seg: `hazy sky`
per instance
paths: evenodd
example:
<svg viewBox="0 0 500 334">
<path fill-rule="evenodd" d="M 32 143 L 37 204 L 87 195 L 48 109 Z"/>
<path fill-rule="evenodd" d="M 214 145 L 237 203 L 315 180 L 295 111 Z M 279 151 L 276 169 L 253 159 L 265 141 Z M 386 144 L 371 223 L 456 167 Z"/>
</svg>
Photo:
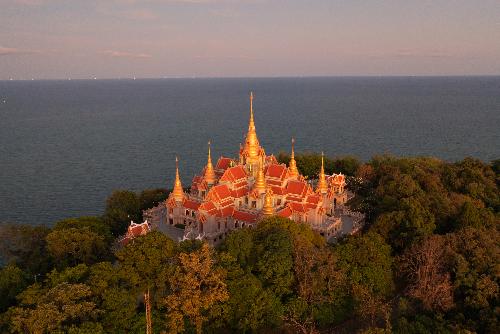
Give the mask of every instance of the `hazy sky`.
<svg viewBox="0 0 500 334">
<path fill-rule="evenodd" d="M 284 76 L 331 75 L 427 75 L 500 74 L 500 0 L 386 0 L 93 0 L 0 0 L 0 79 L 21 78 L 157 77 L 190 76 Z"/>
</svg>

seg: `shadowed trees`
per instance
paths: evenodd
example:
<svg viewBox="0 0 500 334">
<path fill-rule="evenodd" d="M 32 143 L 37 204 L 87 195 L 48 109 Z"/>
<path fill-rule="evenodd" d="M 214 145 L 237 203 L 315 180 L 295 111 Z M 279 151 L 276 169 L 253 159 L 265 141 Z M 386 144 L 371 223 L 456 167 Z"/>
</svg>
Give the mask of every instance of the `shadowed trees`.
<svg viewBox="0 0 500 334">
<path fill-rule="evenodd" d="M 137 193 L 118 190 L 109 197 L 105 216 L 68 219 L 56 223 L 53 228 L 0 223 L 0 250 L 4 266 L 0 271 L 0 331 L 18 333 L 143 333 L 145 328 L 144 292 L 150 289 L 154 332 L 257 332 L 308 333 L 329 332 L 352 333 L 453 333 L 457 332 L 498 333 L 500 329 L 498 310 L 500 290 L 498 271 L 500 260 L 498 161 L 488 164 L 472 159 L 451 163 L 432 158 L 398 158 L 390 156 L 378 156 L 363 165 L 348 159 L 327 159 L 327 168 L 351 174 L 348 187 L 358 195 L 348 205 L 367 213 L 367 225 L 358 235 L 346 237 L 330 246 L 307 225 L 276 217 L 265 219 L 255 226 L 231 232 L 219 247 L 211 248 L 199 241 L 189 241 L 178 244 L 159 232 L 153 232 L 136 238 L 125 246 L 110 250 L 116 236 L 120 235 L 132 219 L 140 221 L 142 210 L 165 198 L 166 192 L 154 190 Z M 299 164 L 314 177 L 319 169 L 320 154 L 306 154 Z"/>
</svg>

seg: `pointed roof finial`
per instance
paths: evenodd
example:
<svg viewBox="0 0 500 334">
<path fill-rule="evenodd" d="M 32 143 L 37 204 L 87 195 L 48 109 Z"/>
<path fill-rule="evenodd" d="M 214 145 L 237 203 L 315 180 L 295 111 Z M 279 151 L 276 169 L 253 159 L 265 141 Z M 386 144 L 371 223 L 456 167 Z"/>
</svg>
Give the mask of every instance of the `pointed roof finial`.
<svg viewBox="0 0 500 334">
<path fill-rule="evenodd" d="M 293 137 L 292 138 L 291 143 L 292 141 L 292 147 L 291 156 L 289 164 L 289 172 L 290 176 L 295 177 L 297 177 L 299 174 L 296 164 L 295 158 L 294 155 L 294 145 L 295 141 Z"/>
<path fill-rule="evenodd" d="M 211 143 L 212 142 L 208 141 L 208 155 L 206 168 L 205 173 L 205 182 L 206 180 L 207 184 L 212 185 L 215 181 L 215 174 L 213 166 L 211 159 Z"/>
<path fill-rule="evenodd" d="M 267 187 L 264 199 L 264 203 L 262 211 L 262 214 L 265 216 L 272 216 L 275 212 L 273 204 L 273 198 L 272 200 L 273 193 L 271 189 Z"/>
<path fill-rule="evenodd" d="M 174 188 L 172 192 L 174 199 L 179 202 L 183 200 L 184 196 L 184 192 L 183 191 L 179 173 L 179 169 L 178 164 L 179 161 L 177 155 L 176 157 L 176 175 L 175 177 Z"/>
<path fill-rule="evenodd" d="M 322 151 L 321 156 L 321 166 L 318 183 L 317 190 L 322 193 L 326 193 L 328 189 L 328 184 L 327 186 L 326 178 L 324 170 L 324 154 Z"/>
<path fill-rule="evenodd" d="M 266 189 L 266 183 L 263 166 L 262 163 L 259 163 L 259 168 L 255 181 L 254 187 L 259 191 L 264 192 Z"/>
<path fill-rule="evenodd" d="M 253 91 L 251 91 L 250 94 L 250 109 L 251 117 L 253 120 L 253 100 L 254 96 L 253 95 Z"/>
</svg>

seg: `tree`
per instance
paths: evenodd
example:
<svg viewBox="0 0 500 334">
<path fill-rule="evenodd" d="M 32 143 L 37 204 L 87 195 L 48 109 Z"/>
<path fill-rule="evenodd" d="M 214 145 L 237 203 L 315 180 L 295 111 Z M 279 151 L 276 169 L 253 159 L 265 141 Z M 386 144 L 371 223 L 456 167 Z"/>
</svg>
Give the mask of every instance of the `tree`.
<svg viewBox="0 0 500 334">
<path fill-rule="evenodd" d="M 394 285 L 392 271 L 393 259 L 391 255 L 391 247 L 385 243 L 382 237 L 376 233 L 370 232 L 361 236 L 353 236 L 348 238 L 336 247 L 336 253 L 338 254 L 340 267 L 345 270 L 349 281 L 353 284 L 362 284 L 375 294 L 381 296 L 389 296 L 394 289 Z"/>
<path fill-rule="evenodd" d="M 137 295 L 130 287 L 126 273 L 117 266 L 113 266 L 110 262 L 102 262 L 96 264 L 89 268 L 89 277 L 86 282 L 90 287 L 94 296 L 94 300 L 98 308 L 103 311 L 99 319 L 102 326 L 108 333 L 131 333 L 135 323 L 134 318 L 137 313 Z M 144 330 L 144 322 L 141 318 L 141 330 Z"/>
<path fill-rule="evenodd" d="M 168 190 L 161 188 L 158 188 L 154 189 L 148 189 L 144 190 L 140 193 L 139 198 L 140 207 L 141 211 L 144 210 L 157 206 L 159 203 L 167 199 L 168 195 L 170 191 L 166 191 Z"/>
<path fill-rule="evenodd" d="M 0 226 L 0 233 L 2 237 L 0 240 L 0 262 L 7 263 L 14 263 L 19 267 L 31 275 L 44 275 L 51 267 L 51 260 L 46 253 L 46 237 L 50 230 L 44 226 L 34 226 L 19 224 L 2 223 Z"/>
<path fill-rule="evenodd" d="M 131 220 L 135 222 L 140 222 L 142 219 L 142 215 L 139 198 L 135 192 L 124 190 L 116 190 L 107 198 L 104 216 L 105 221 L 110 225 L 110 229 L 114 236 L 119 236 L 125 233 L 129 225 Z"/>
<path fill-rule="evenodd" d="M 104 237 L 92 231 L 87 228 L 74 228 L 55 230 L 47 235 L 47 249 L 57 262 L 59 268 L 76 265 L 80 263 L 90 264 L 95 263 L 101 260 L 109 258 L 109 249 L 104 240 Z"/>
<path fill-rule="evenodd" d="M 449 272 L 446 267 L 446 250 L 443 238 L 439 236 L 431 236 L 411 246 L 401 257 L 399 261 L 401 273 L 408 280 L 407 295 L 420 301 L 424 309 L 430 311 L 445 311 L 453 307 L 453 288 Z"/>
<path fill-rule="evenodd" d="M 28 278 L 26 274 L 21 269 L 14 265 L 10 264 L 0 270 L 0 313 L 4 311 L 15 302 L 15 297 L 27 286 Z"/>
<path fill-rule="evenodd" d="M 322 245 L 318 246 L 306 239 L 297 235 L 294 239 L 294 263 L 293 270 L 296 283 L 294 290 L 294 296 L 290 301 L 286 303 L 286 313 L 283 319 L 297 330 L 303 333 L 316 333 L 319 325 L 328 325 L 334 322 L 335 318 L 333 315 L 338 309 L 339 305 L 346 294 L 344 289 L 347 289 L 346 279 L 344 271 L 339 268 L 336 257 L 330 249 Z"/>
<path fill-rule="evenodd" d="M 169 331 L 175 333 L 183 331 L 185 327 L 184 319 L 188 319 L 195 327 L 197 333 L 202 333 L 202 328 L 203 324 L 207 319 L 205 312 L 215 304 L 223 302 L 228 299 L 228 294 L 226 284 L 224 281 L 225 273 L 222 269 L 215 266 L 213 261 L 211 248 L 205 243 L 200 250 L 190 253 L 183 253 L 179 254 L 179 265 L 169 280 L 172 288 L 172 293 L 165 298 L 165 303 L 168 309 L 167 314 L 169 327 Z"/>
<path fill-rule="evenodd" d="M 103 236 L 107 244 L 111 244 L 114 239 L 111 233 L 110 228 L 104 221 L 102 217 L 84 216 L 86 217 L 72 218 L 66 219 L 59 221 L 54 225 L 53 230 L 60 230 L 72 228 L 82 229 L 87 228 L 91 231 L 101 236 Z"/>
<path fill-rule="evenodd" d="M 126 246 L 116 252 L 116 257 L 120 265 L 120 269 L 127 278 L 136 293 L 143 293 L 149 289 L 151 289 L 153 293 L 157 293 L 159 298 L 165 296 L 168 292 L 169 287 L 166 283 L 176 264 L 176 255 L 177 247 L 175 242 L 162 233 L 157 231 L 153 231 L 145 235 L 136 238 Z"/>
<path fill-rule="evenodd" d="M 11 325 L 14 332 L 39 334 L 66 331 L 72 328 L 72 331 L 76 331 L 80 327 L 87 328 L 91 325 L 88 323 L 94 323 L 94 329 L 99 328 L 94 322 L 99 312 L 96 308 L 96 305 L 90 300 L 91 294 L 91 288 L 84 284 L 74 284 L 62 283 L 46 290 L 38 284 L 32 285 L 20 295 L 20 306 L 10 309 Z"/>
</svg>

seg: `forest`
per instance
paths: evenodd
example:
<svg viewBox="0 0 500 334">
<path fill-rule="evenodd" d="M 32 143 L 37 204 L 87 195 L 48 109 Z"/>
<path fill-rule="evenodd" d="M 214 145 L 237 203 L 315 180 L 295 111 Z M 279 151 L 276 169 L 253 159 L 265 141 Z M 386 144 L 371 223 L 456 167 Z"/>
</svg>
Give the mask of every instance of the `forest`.
<svg viewBox="0 0 500 334">
<path fill-rule="evenodd" d="M 135 239 L 123 248 L 115 240 L 124 233 L 130 221 L 142 221 L 142 211 L 163 201 L 169 193 L 166 189 L 153 189 L 140 192 L 117 190 L 109 196 L 103 216 L 73 218 L 55 222 L 51 227 L 6 223 L 0 223 L 0 251 L 2 267 L 0 271 L 0 333 L 146 333 L 144 296 L 148 293 L 151 303 L 153 333 L 481 333 L 500 333 L 499 285 L 500 281 L 500 160 L 487 163 L 469 157 L 455 163 L 428 157 L 402 158 L 383 154 L 363 163 L 354 157 L 327 158 L 325 162 L 326 173 L 346 173 L 349 189 L 357 195 L 347 205 L 366 214 L 366 224 L 361 232 L 329 245 L 306 225 L 277 217 L 265 219 L 255 228 L 233 231 L 216 249 L 198 241 L 175 242 L 162 233 L 154 231 Z M 322 156 L 314 153 L 302 153 L 295 156 L 300 173 L 311 179 L 317 177 Z M 279 162 L 288 163 L 289 157 L 284 152 L 278 155 Z"/>
</svg>

